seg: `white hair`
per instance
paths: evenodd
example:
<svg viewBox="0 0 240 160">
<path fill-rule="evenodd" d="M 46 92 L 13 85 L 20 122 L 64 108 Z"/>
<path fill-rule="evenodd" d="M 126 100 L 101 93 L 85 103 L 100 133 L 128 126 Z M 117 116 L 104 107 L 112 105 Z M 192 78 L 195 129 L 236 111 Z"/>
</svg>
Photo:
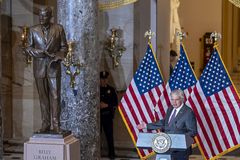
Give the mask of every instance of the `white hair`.
<svg viewBox="0 0 240 160">
<path fill-rule="evenodd" d="M 185 99 L 184 92 L 180 89 L 177 89 L 173 90 L 170 94 L 172 98 L 172 95 L 175 95 L 179 97 L 182 101 L 183 103 Z"/>
</svg>

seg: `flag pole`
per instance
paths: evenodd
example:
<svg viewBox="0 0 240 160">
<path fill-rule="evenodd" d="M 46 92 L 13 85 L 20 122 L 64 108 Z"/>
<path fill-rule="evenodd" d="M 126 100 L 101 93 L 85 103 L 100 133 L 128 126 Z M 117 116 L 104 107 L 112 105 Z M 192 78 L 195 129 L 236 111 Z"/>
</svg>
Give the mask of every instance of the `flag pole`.
<svg viewBox="0 0 240 160">
<path fill-rule="evenodd" d="M 144 35 L 145 39 L 147 36 L 148 40 L 148 43 L 150 46 L 152 50 L 154 49 L 152 49 L 151 40 L 154 35 L 155 37 L 155 32 L 154 32 L 150 29 L 146 31 Z M 154 121 L 156 121 L 156 115 L 155 117 L 156 110 L 155 106 L 153 109 L 154 113 Z M 153 52 L 153 56 L 155 53 L 155 58 L 157 56 L 155 52 Z M 156 60 L 157 62 L 157 57 Z"/>
</svg>

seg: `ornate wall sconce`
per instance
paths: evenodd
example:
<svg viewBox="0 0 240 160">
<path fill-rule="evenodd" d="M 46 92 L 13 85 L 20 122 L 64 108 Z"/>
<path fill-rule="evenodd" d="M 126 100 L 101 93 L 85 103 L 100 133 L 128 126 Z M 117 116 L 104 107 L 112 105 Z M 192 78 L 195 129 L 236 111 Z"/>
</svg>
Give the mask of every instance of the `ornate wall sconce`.
<svg viewBox="0 0 240 160">
<path fill-rule="evenodd" d="M 76 76 L 80 74 L 80 69 L 83 65 L 80 63 L 79 59 L 75 58 L 75 55 L 74 57 L 72 50 L 73 52 L 73 45 L 74 43 L 70 41 L 69 43 L 68 41 L 68 52 L 63 62 L 63 63 L 66 68 L 66 74 L 70 76 L 70 84 L 71 88 L 74 88 L 76 83 L 75 81 L 76 77 Z"/>
<path fill-rule="evenodd" d="M 21 37 L 21 43 L 22 41 L 21 45 L 23 49 L 24 54 L 25 54 L 26 57 L 25 58 L 26 65 L 27 63 L 28 65 L 32 63 L 32 57 L 28 54 L 24 52 L 25 48 L 26 49 L 28 41 L 27 43 L 27 40 L 29 32 L 29 27 L 25 26 L 24 26 L 20 28 L 22 29 Z"/>
<path fill-rule="evenodd" d="M 120 60 L 121 57 L 123 53 L 126 49 L 124 46 L 123 40 L 121 38 L 120 34 L 121 30 L 119 29 L 112 28 L 110 31 L 111 31 L 111 35 L 108 36 L 104 44 L 104 48 L 109 54 L 109 55 L 112 59 L 113 64 L 113 68 L 115 68 L 119 66 Z"/>
</svg>

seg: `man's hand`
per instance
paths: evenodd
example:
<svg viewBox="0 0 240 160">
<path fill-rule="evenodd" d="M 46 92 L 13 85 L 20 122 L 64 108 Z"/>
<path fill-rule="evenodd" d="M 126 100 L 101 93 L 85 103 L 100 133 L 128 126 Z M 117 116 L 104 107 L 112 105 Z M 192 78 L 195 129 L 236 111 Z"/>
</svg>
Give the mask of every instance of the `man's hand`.
<svg viewBox="0 0 240 160">
<path fill-rule="evenodd" d="M 107 108 L 108 106 L 109 105 L 103 102 L 100 102 L 100 109 Z"/>
<path fill-rule="evenodd" d="M 147 128 L 147 126 L 145 122 L 143 121 L 141 121 L 141 123 L 137 125 L 138 130 L 139 129 L 143 129 Z"/>
</svg>

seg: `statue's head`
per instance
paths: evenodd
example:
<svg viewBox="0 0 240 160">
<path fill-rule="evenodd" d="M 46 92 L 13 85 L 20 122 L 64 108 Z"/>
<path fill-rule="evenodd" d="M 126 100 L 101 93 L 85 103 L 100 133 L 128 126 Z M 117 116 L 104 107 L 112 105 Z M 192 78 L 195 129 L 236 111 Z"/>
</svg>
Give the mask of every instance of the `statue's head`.
<svg viewBox="0 0 240 160">
<path fill-rule="evenodd" d="M 43 7 L 39 9 L 39 21 L 41 25 L 45 25 L 49 24 L 52 17 L 52 11 L 51 7 Z"/>
</svg>

